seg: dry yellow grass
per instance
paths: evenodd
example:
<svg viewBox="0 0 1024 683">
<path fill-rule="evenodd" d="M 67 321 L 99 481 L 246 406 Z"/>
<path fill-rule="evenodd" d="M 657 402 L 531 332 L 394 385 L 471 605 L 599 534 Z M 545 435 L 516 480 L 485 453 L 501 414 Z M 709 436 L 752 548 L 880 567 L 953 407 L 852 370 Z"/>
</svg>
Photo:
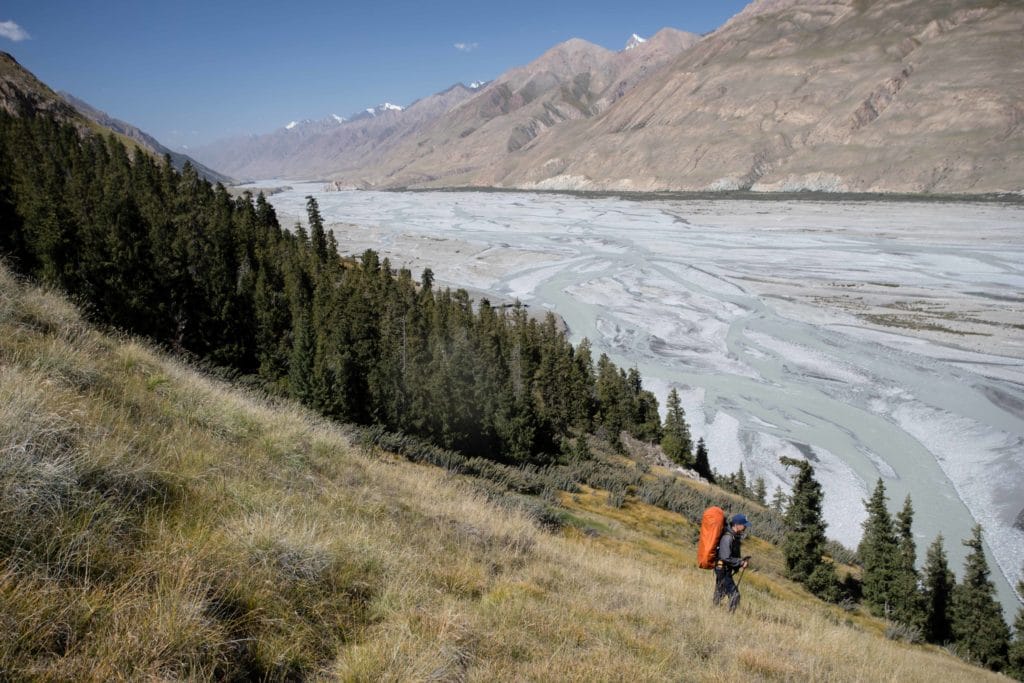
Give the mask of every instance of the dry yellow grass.
<svg viewBox="0 0 1024 683">
<path fill-rule="evenodd" d="M 765 544 L 750 546 L 765 568 L 743 580 L 744 603 L 734 616 L 710 606 L 710 575 L 692 567 L 691 528 L 682 518 L 629 499 L 621 509 L 608 508 L 601 490 L 562 495 L 565 513 L 585 523 L 555 534 L 540 530 L 530 518 L 491 503 L 477 482 L 354 447 L 345 430 L 290 404 L 279 403 L 220 384 L 133 341 L 113 339 L 90 329 L 63 299 L 19 284 L 0 269 L 0 625 L 0 668 L 5 678 L 83 680 L 317 678 L 328 680 L 577 681 L 754 679 L 759 680 L 983 680 L 990 675 L 936 649 L 902 645 L 880 638 L 881 623 L 819 603 L 776 575 L 777 551 Z"/>
</svg>

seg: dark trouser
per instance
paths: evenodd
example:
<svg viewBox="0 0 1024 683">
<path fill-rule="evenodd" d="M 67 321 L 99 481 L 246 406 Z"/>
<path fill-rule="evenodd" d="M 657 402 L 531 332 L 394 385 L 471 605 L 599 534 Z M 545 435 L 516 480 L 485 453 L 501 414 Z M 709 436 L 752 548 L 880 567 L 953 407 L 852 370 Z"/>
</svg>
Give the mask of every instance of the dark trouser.
<svg viewBox="0 0 1024 683">
<path fill-rule="evenodd" d="M 719 605 L 723 597 L 729 597 L 728 605 L 729 611 L 733 612 L 739 604 L 740 596 L 738 589 L 733 579 L 733 570 L 727 567 L 714 569 L 716 581 L 713 599 L 713 605 Z"/>
</svg>

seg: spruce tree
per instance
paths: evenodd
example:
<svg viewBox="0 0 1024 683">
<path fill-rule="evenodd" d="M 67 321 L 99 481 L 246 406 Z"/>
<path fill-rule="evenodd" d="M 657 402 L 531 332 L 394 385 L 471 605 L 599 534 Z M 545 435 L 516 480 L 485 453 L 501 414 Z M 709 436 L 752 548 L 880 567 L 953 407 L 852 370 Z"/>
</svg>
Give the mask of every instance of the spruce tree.
<svg viewBox="0 0 1024 683">
<path fill-rule="evenodd" d="M 690 431 L 685 419 L 685 414 L 677 390 L 673 388 L 668 396 L 666 414 L 661 445 L 667 457 L 675 463 L 684 467 L 692 467 L 693 463 L 691 452 L 692 447 Z"/>
<path fill-rule="evenodd" d="M 940 533 L 928 549 L 923 570 L 924 636 L 929 643 L 944 644 L 952 640 L 950 614 L 952 595 L 955 584 L 955 577 L 948 567 L 947 558 L 943 546 L 943 538 Z"/>
<path fill-rule="evenodd" d="M 788 498 L 780 486 L 777 486 L 771 502 L 771 509 L 779 513 L 783 513 L 788 503 Z"/>
<path fill-rule="evenodd" d="M 629 425 L 631 408 L 628 388 L 625 374 L 617 368 L 606 354 L 601 354 L 597 364 L 597 375 L 595 389 L 598 407 L 597 424 L 605 430 L 608 441 L 618 449 L 623 449 L 619 434 Z"/>
<path fill-rule="evenodd" d="M 310 240 L 313 251 L 318 260 L 322 261 L 326 259 L 328 254 L 328 242 L 323 220 L 318 208 L 318 204 L 315 198 L 311 195 L 306 197 L 307 203 L 307 215 L 310 228 Z"/>
<path fill-rule="evenodd" d="M 694 469 L 698 474 L 709 482 L 714 483 L 715 479 L 710 468 L 708 451 L 703 436 L 698 441 L 695 456 Z"/>
<path fill-rule="evenodd" d="M 759 476 L 755 481 L 755 483 L 752 492 L 754 500 L 755 500 L 763 506 L 767 504 L 766 491 L 766 484 L 763 477 Z"/>
<path fill-rule="evenodd" d="M 922 596 L 918 588 L 919 576 L 916 567 L 916 544 L 913 536 L 912 527 L 914 513 L 911 499 L 908 494 L 901 511 L 896 516 L 895 525 L 898 541 L 893 598 L 894 602 L 893 617 L 899 622 L 919 628 L 923 627 L 924 606 Z"/>
<path fill-rule="evenodd" d="M 308 313 L 304 313 L 296 319 L 293 334 L 293 347 L 289 362 L 289 393 L 295 398 L 308 405 L 312 404 L 314 397 L 315 336 Z"/>
<path fill-rule="evenodd" d="M 1008 665 L 1005 673 L 1009 676 L 1024 682 L 1024 604 L 1022 604 L 1018 611 L 1014 624 L 1014 635 L 1008 650 Z M 1017 582 L 1017 592 L 1019 596 L 1024 596 L 1024 580 Z"/>
<path fill-rule="evenodd" d="M 829 586 L 820 568 L 826 542 L 825 533 L 826 524 L 822 516 L 823 491 L 814 477 L 813 467 L 806 461 L 784 457 L 779 460 L 784 466 L 797 468 L 798 472 L 793 487 L 793 493 L 784 518 L 787 530 L 783 542 L 783 547 L 788 577 L 804 584 L 814 575 L 814 585 L 819 591 Z"/>
<path fill-rule="evenodd" d="M 738 494 L 745 497 L 750 497 L 750 492 L 747 485 L 746 477 L 742 463 L 741 463 L 735 476 L 734 483 L 737 495 Z"/>
<path fill-rule="evenodd" d="M 897 543 L 892 520 L 887 508 L 887 500 L 884 483 L 879 479 L 871 499 L 865 502 L 868 515 L 863 523 L 864 533 L 858 548 L 858 552 L 863 568 L 863 599 L 873 614 L 888 616 L 894 611 L 897 600 L 896 592 L 897 566 Z"/>
<path fill-rule="evenodd" d="M 983 547 L 981 524 L 976 524 L 972 531 L 972 538 L 962 541 L 971 551 L 966 558 L 963 579 L 954 589 L 952 600 L 952 634 L 957 645 L 967 657 L 995 671 L 999 671 L 1006 666 L 1009 641 L 1009 630 L 1003 618 L 1001 607 L 995 597 L 995 586 L 989 578 L 989 570 Z"/>
</svg>

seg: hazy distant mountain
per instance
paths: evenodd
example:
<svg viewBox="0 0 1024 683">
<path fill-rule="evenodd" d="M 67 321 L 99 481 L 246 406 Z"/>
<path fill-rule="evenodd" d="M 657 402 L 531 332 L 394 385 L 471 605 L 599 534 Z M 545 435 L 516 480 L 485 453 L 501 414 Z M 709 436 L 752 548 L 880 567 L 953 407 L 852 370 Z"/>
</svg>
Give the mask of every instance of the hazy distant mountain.
<svg viewBox="0 0 1024 683">
<path fill-rule="evenodd" d="M 426 124 L 473 95 L 477 90 L 459 83 L 444 91 L 419 100 L 405 108 L 389 103 L 380 104 L 347 117 L 332 115 L 322 120 L 301 122 L 265 134 L 248 136 L 219 141 L 190 150 L 196 157 L 209 164 L 226 170 L 237 177 L 255 179 L 281 176 L 322 178 L 340 170 L 359 166 L 368 158 L 407 135 L 415 134 Z"/>
<path fill-rule="evenodd" d="M 390 187 L 491 186 L 564 189 L 683 190 L 730 189 L 937 193 L 1024 192 L 1024 4 L 1009 0 L 758 0 L 704 39 L 665 31 L 644 42 L 631 38 L 618 54 L 576 39 L 555 47 L 531 64 L 510 71 L 419 134 L 362 159 L 360 166 L 336 171 L 340 184 Z"/>
<path fill-rule="evenodd" d="M 191 163 L 199 175 L 212 182 L 232 183 L 233 179 L 201 164 L 187 155 L 171 150 L 163 145 L 150 135 L 130 124 L 110 116 L 106 113 L 97 109 L 80 99 L 68 93 L 60 92 L 59 95 L 82 115 L 104 127 L 134 140 L 154 153 L 161 156 L 165 154 L 170 156 L 172 165 L 179 170 L 187 163 Z"/>
<path fill-rule="evenodd" d="M 310 176 L 334 178 L 341 186 L 376 187 L 489 186 L 556 189 L 825 191 L 941 193 L 1024 192 L 1024 3 L 1008 0 L 756 0 L 717 31 L 702 38 L 667 28 L 645 41 L 634 34 L 619 53 L 576 39 L 555 46 L 531 63 L 509 71 L 475 92 L 461 85 L 428 114 L 388 111 L 298 137 L 277 132 L 195 152 L 205 162 L 238 176 Z"/>
<path fill-rule="evenodd" d="M 666 28 L 647 41 L 637 42 L 632 49 L 615 52 L 576 38 L 553 47 L 532 63 L 510 70 L 481 89 L 477 95 L 439 117 L 416 136 L 406 136 L 396 144 L 360 159 L 360 164 L 352 169 L 337 169 L 334 174 L 342 184 L 364 186 L 494 184 L 510 170 L 519 153 L 567 123 L 597 116 L 647 77 L 651 76 L 697 42 L 698 36 Z"/>
<path fill-rule="evenodd" d="M 301 123 L 271 133 L 217 142 L 190 151 L 202 161 L 240 177 L 328 177 L 338 179 L 341 185 L 365 186 L 407 184 L 465 177 L 489 169 L 549 129 L 568 121 L 596 116 L 649 75 L 697 42 L 695 35 L 666 28 L 647 41 L 633 40 L 634 48 L 614 52 L 576 38 L 554 47 L 530 64 L 510 70 L 493 81 L 455 86 L 412 104 L 404 110 L 388 103 L 352 114 L 347 122 Z"/>
<path fill-rule="evenodd" d="M 349 122 L 369 118 L 374 118 L 389 112 L 400 112 L 404 110 L 404 107 L 387 102 L 362 110 L 348 117 Z"/>
</svg>

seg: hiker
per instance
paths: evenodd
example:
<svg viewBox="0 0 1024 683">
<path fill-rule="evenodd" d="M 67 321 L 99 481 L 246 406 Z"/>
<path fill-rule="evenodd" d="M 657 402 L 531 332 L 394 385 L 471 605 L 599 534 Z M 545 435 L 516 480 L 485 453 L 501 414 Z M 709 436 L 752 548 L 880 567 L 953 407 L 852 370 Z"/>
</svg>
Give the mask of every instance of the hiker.
<svg viewBox="0 0 1024 683">
<path fill-rule="evenodd" d="M 749 557 L 741 557 L 741 539 L 749 524 L 747 517 L 741 513 L 734 516 L 731 521 L 728 529 L 723 533 L 718 546 L 718 558 L 714 569 L 716 581 L 713 599 L 713 605 L 719 605 L 723 597 L 729 597 L 728 605 L 729 613 L 734 612 L 740 601 L 740 596 L 737 584 L 733 581 L 733 574 L 748 566 Z"/>
</svg>

